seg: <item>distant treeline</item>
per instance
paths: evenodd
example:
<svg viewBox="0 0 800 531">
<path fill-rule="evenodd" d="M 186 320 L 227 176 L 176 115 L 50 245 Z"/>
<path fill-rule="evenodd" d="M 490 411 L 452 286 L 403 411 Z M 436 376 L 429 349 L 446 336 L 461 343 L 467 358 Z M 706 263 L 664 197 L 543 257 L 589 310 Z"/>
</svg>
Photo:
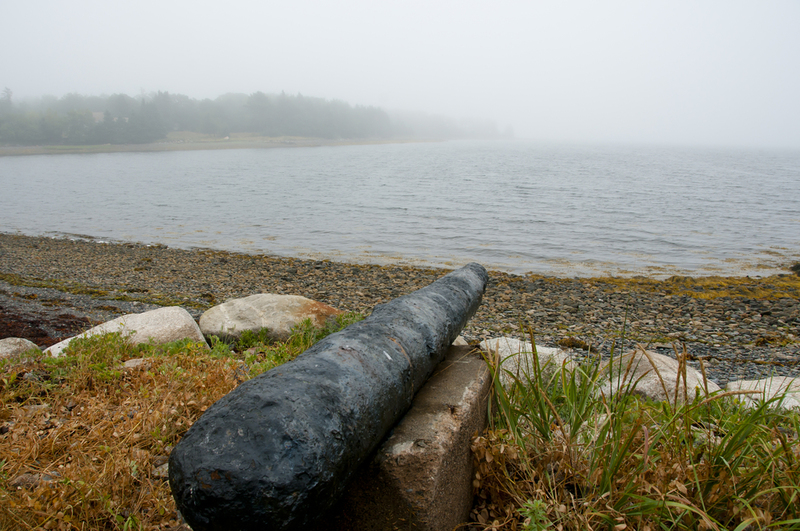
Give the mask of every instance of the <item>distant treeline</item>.
<svg viewBox="0 0 800 531">
<path fill-rule="evenodd" d="M 16 145 L 68 145 L 148 143 L 163 140 L 170 131 L 189 131 L 226 137 L 232 133 L 252 133 L 265 136 L 296 136 L 332 139 L 457 138 L 500 137 L 495 125 L 489 122 L 459 123 L 444 117 L 409 113 L 393 116 L 378 107 L 352 106 L 346 102 L 296 95 L 255 93 L 251 94 L 227 94 L 214 99 L 195 100 L 184 95 L 159 92 L 135 98 L 122 94 L 107 96 L 87 96 L 69 94 L 60 98 L 45 96 L 35 100 L 16 102 L 10 89 L 6 88 L 0 95 L 0 143 Z"/>
</svg>

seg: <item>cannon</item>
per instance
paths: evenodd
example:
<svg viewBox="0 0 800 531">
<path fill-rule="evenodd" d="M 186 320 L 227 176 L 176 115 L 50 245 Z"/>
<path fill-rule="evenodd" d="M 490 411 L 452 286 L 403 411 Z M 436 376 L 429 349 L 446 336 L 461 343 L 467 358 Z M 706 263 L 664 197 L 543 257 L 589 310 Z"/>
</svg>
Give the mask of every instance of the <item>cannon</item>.
<svg viewBox="0 0 800 531">
<path fill-rule="evenodd" d="M 370 317 L 320 341 L 297 358 L 245 382 L 211 406 L 191 428 L 171 452 L 169 460 L 169 481 L 178 509 L 194 531 L 235 530 L 283 530 L 312 529 L 341 496 L 352 476 L 409 408 L 416 392 L 422 387 L 470 317 L 477 311 L 488 280 L 486 269 L 473 262 L 412 293 L 375 307 Z"/>
</svg>

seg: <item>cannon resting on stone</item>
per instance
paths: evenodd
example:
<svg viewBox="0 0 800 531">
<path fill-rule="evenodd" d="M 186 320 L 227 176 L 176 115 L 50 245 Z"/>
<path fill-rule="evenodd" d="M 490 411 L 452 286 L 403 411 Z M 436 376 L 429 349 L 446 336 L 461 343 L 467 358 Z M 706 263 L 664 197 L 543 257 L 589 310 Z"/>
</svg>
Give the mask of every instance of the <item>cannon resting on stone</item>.
<svg viewBox="0 0 800 531">
<path fill-rule="evenodd" d="M 297 358 L 242 384 L 208 409 L 175 447 L 169 458 L 169 482 L 179 510 L 194 531 L 217 530 L 273 530 L 312 529 L 340 497 L 354 473 L 409 408 L 416 392 L 421 388 L 470 317 L 477 311 L 488 279 L 485 268 L 473 262 L 422 289 L 376 307 L 370 317 L 320 341 Z"/>
</svg>

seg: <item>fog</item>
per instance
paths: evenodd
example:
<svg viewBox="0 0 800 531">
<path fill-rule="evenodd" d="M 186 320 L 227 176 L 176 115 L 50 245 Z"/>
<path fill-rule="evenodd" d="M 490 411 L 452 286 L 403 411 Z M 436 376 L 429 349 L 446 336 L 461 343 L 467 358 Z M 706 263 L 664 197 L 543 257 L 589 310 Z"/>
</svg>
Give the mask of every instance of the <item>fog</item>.
<svg viewBox="0 0 800 531">
<path fill-rule="evenodd" d="M 0 11 L 0 88 L 9 87 L 17 100 L 45 95 L 124 93 L 133 96 L 162 90 L 198 98 L 214 98 L 224 93 L 285 92 L 380 107 L 389 111 L 421 111 L 454 117 L 494 120 L 500 129 L 512 126 L 517 137 L 552 142 L 621 142 L 778 147 L 800 148 L 800 3 L 794 1 L 748 2 L 733 1 L 565 2 L 376 2 L 341 0 L 335 2 L 187 1 L 32 1 L 5 2 Z"/>
</svg>

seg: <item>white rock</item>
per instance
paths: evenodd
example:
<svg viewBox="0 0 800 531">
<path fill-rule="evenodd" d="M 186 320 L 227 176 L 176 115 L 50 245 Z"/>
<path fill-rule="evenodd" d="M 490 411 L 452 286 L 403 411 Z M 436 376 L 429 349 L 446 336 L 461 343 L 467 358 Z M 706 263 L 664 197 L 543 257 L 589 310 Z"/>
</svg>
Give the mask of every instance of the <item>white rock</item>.
<svg viewBox="0 0 800 531">
<path fill-rule="evenodd" d="M 452 345 L 455 346 L 468 346 L 468 342 L 461 336 L 460 335 L 453 341 Z"/>
<path fill-rule="evenodd" d="M 500 337 L 482 341 L 479 347 L 491 357 L 498 356 L 501 363 L 502 370 L 500 374 L 502 385 L 507 386 L 514 381 L 513 375 L 522 382 L 526 381 L 525 374 L 533 380 L 534 374 L 534 361 L 531 343 L 508 337 Z M 543 379 L 547 379 L 564 364 L 567 370 L 573 370 L 577 366 L 562 349 L 538 346 L 536 348 Z"/>
<path fill-rule="evenodd" d="M 136 344 L 152 342 L 156 344 L 160 344 L 178 340 L 187 339 L 205 343 L 205 340 L 197 324 L 191 316 L 184 308 L 177 307 L 166 307 L 138 314 L 128 314 L 94 327 L 79 335 L 56 344 L 44 351 L 52 356 L 59 356 L 62 352 L 73 339 L 108 333 L 119 332 L 132 343 Z"/>
<path fill-rule="evenodd" d="M 648 351 L 646 355 L 642 350 L 636 350 L 613 359 L 610 366 L 608 362 L 601 367 L 598 380 L 600 391 L 607 396 L 612 396 L 617 393 L 620 388 L 626 389 L 630 386 L 636 386 L 631 391 L 644 397 L 657 401 L 674 400 L 676 385 L 678 380 L 679 362 L 671 357 Z M 690 401 L 694 399 L 696 390 L 705 396 L 705 387 L 703 381 L 702 373 L 687 365 L 686 370 L 686 386 L 681 375 L 678 393 L 678 401 L 683 403 L 684 391 L 688 386 L 687 394 Z M 709 394 L 720 390 L 720 386 L 709 380 L 707 383 Z"/>
<path fill-rule="evenodd" d="M 200 318 L 199 323 L 202 334 L 231 338 L 238 338 L 244 330 L 257 331 L 266 327 L 271 338 L 277 340 L 287 340 L 292 328 L 309 318 L 317 327 L 323 327 L 327 321 L 343 312 L 325 304 L 295 295 L 257 294 L 243 298 L 230 300 L 209 309 Z"/>
<path fill-rule="evenodd" d="M 725 391 L 759 391 L 761 394 L 743 394 L 738 397 L 749 406 L 754 407 L 760 402 L 770 400 L 776 397 L 779 397 L 785 393 L 785 397 L 781 400 L 773 403 L 773 407 L 779 407 L 787 409 L 800 409 L 800 378 L 794 378 L 788 377 L 777 376 L 758 380 L 744 380 L 729 382 L 726 386 Z"/>
<path fill-rule="evenodd" d="M 29 340 L 21 338 L 10 337 L 11 338 L 0 339 L 0 359 L 1 359 L 20 354 L 29 350 L 34 349 L 39 350 L 38 346 Z"/>
</svg>

